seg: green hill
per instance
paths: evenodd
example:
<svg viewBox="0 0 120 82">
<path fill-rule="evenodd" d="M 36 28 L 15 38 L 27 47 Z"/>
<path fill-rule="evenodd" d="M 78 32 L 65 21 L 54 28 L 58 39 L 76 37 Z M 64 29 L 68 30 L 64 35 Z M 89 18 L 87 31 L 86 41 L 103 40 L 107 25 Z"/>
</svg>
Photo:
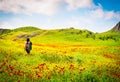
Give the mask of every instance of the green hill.
<svg viewBox="0 0 120 82">
<path fill-rule="evenodd" d="M 20 27 L 13 30 L 15 31 L 19 31 L 30 32 L 38 30 L 41 30 L 39 28 L 31 26 L 28 26 L 24 27 Z"/>
<path fill-rule="evenodd" d="M 6 34 L 11 32 L 11 30 L 9 29 L 0 29 L 0 35 Z"/>
<path fill-rule="evenodd" d="M 120 39 L 120 22 L 118 22 L 111 30 L 101 33 L 100 32 L 97 36 L 100 38 L 98 39 L 106 40 L 111 39 L 117 41 L 119 41 Z"/>
<path fill-rule="evenodd" d="M 35 27 L 22 27 L 20 28 L 15 29 L 11 30 L 7 29 L 9 30 L 4 29 L 0 30 L 1 35 L 0 36 L 0 82 L 119 82 L 120 80 L 119 76 L 120 72 L 120 36 L 119 32 L 114 31 L 114 32 L 109 31 L 102 33 L 94 33 L 90 31 L 86 30 L 82 30 L 73 28 L 58 29 L 50 30 L 45 30 L 39 29 Z M 29 37 L 32 43 L 32 49 L 29 54 L 26 53 L 25 46 L 25 42 L 27 37 Z"/>
<path fill-rule="evenodd" d="M 7 29 L 9 30 L 1 31 L 0 33 L 1 33 L 3 38 L 8 39 L 15 41 L 24 41 L 27 37 L 31 38 L 31 40 L 35 43 L 48 43 L 53 44 L 51 43 L 62 44 L 74 44 L 91 45 L 119 45 L 120 43 L 120 36 L 119 27 L 118 27 L 120 23 L 119 23 L 114 27 L 112 27 L 114 28 L 106 32 L 100 33 L 94 33 L 90 31 L 86 30 L 82 30 L 73 28 L 57 29 L 51 30 L 43 30 L 36 27 L 29 26 L 17 28 L 12 30 Z M 117 30 L 114 29 L 119 29 Z"/>
</svg>

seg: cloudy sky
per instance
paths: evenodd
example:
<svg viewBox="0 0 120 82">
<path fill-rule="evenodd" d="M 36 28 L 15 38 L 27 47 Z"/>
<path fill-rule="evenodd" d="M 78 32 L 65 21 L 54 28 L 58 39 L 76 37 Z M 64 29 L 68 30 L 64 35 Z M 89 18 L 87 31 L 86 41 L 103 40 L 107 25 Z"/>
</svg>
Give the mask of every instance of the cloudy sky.
<svg viewBox="0 0 120 82">
<path fill-rule="evenodd" d="M 63 28 L 74 27 L 78 29 L 87 29 L 94 32 L 102 32 L 106 31 L 110 29 L 117 23 L 120 21 L 120 0 L 0 0 L 0 28 L 8 28 L 12 29 L 24 26 L 34 26 L 38 27 L 42 29 L 56 29 Z"/>
</svg>

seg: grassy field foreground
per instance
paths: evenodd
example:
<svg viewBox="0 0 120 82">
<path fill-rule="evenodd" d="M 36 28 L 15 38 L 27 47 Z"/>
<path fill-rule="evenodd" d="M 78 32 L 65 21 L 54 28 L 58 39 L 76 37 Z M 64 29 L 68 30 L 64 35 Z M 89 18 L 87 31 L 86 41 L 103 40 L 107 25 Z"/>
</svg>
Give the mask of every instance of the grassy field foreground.
<svg viewBox="0 0 120 82">
<path fill-rule="evenodd" d="M 84 37 L 84 33 L 82 36 L 74 34 L 70 35 L 66 34 L 66 36 L 61 34 L 55 35 L 57 34 L 51 33 L 54 35 L 46 35 L 48 34 L 52 34 L 49 32 L 45 33 L 45 32 L 41 34 L 34 37 L 31 37 L 31 41 L 33 42 L 33 47 L 30 55 L 27 55 L 24 49 L 25 37 L 21 39 L 22 38 L 18 39 L 18 36 L 21 32 L 14 32 L 6 35 L 2 35 L 6 37 L 0 39 L 0 82 L 120 82 L 120 52 L 119 39 L 118 41 L 114 40 L 103 40 L 99 39 L 99 38 L 95 39 L 91 37 Z M 83 38 L 81 39 L 77 38 L 79 37 Z M 97 35 L 97 37 L 99 36 L 101 35 Z M 31 32 L 27 33 L 28 34 Z"/>
</svg>

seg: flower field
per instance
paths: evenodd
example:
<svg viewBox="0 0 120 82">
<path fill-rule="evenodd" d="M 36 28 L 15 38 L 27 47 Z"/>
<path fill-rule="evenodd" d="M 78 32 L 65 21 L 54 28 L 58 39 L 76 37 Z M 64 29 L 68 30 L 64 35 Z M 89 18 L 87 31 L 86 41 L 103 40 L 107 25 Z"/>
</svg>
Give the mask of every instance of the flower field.
<svg viewBox="0 0 120 82">
<path fill-rule="evenodd" d="M 0 42 L 0 82 L 120 82 L 120 46 L 99 46 L 72 44 L 74 45 L 70 44 L 65 45 L 51 44 L 33 43 L 33 47 L 30 55 L 27 55 L 24 49 L 24 42 L 22 41 L 14 41 L 6 40 L 6 41 L 1 39 Z"/>
</svg>

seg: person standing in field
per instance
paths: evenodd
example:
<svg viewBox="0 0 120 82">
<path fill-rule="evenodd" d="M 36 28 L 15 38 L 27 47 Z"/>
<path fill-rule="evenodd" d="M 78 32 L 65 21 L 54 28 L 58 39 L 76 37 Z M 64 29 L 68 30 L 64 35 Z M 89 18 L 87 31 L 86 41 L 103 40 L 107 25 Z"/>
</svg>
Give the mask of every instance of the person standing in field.
<svg viewBox="0 0 120 82">
<path fill-rule="evenodd" d="M 28 37 L 25 44 L 25 49 L 28 55 L 29 53 L 30 55 L 30 51 L 32 50 L 32 43 Z"/>
</svg>

